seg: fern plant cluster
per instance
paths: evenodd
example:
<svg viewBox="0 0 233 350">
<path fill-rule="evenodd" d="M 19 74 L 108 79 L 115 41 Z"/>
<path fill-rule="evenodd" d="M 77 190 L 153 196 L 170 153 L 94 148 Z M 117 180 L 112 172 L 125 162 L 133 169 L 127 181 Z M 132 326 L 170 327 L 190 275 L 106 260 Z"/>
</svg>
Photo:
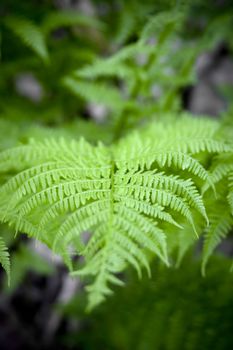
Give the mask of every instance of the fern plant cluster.
<svg viewBox="0 0 233 350">
<path fill-rule="evenodd" d="M 133 266 L 140 278 L 145 269 L 150 276 L 150 266 L 155 257 L 167 266 L 180 264 L 187 250 L 196 243 L 199 237 L 203 236 L 202 259 L 202 271 L 204 275 L 208 260 L 214 250 L 233 228 L 233 164 L 232 123 L 227 120 L 216 122 L 206 118 L 194 118 L 183 111 L 181 90 L 187 85 L 196 82 L 194 63 L 201 52 L 211 48 L 224 39 L 231 48 L 232 11 L 227 5 L 221 13 L 204 11 L 205 7 L 201 1 L 148 1 L 142 4 L 138 1 L 120 1 L 107 6 L 105 14 L 98 14 L 101 8 L 96 5 L 96 15 L 92 16 L 68 11 L 55 11 L 52 5 L 48 10 L 30 17 L 22 16 L 22 5 L 17 5 L 13 15 L 8 13 L 9 6 L 4 0 L 6 15 L 1 23 L 3 31 L 3 59 L 4 71 L 0 89 L 4 93 L 0 108 L 2 134 L 0 144 L 0 220 L 19 232 L 25 233 L 43 242 L 57 254 L 61 255 L 73 276 L 88 276 L 89 310 L 103 301 L 112 291 L 112 284 L 123 285 L 122 274 L 129 265 Z M 19 74 L 26 71 L 33 74 L 42 88 L 43 94 L 37 102 L 20 95 L 15 83 Z M 199 23 L 193 20 L 193 14 L 202 7 L 206 24 L 200 34 Z M 98 124 L 90 111 L 93 106 L 103 108 L 105 121 Z M 1 239 L 1 263 L 9 273 L 9 256 Z M 18 56 L 12 56 L 12 46 L 7 45 L 7 37 L 15 42 Z M 184 29 L 189 23 L 192 28 L 189 35 Z M 117 13 L 112 25 L 111 21 L 113 10 Z M 90 121 L 83 120 L 88 113 Z M 76 255 L 83 258 L 76 262 Z"/>
</svg>

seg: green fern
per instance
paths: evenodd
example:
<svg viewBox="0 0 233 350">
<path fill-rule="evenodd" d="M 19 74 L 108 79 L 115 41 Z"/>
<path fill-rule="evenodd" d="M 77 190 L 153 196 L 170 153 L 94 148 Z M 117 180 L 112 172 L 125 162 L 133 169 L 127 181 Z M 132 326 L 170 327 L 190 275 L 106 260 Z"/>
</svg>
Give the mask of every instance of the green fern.
<svg viewBox="0 0 233 350">
<path fill-rule="evenodd" d="M 203 218 L 203 229 L 207 226 L 209 221 L 201 191 L 202 185 L 207 181 L 212 186 L 211 178 L 206 168 L 208 158 L 218 154 L 230 153 L 231 147 L 216 137 L 219 125 L 208 120 L 194 120 L 184 117 L 171 126 L 161 123 L 152 124 L 140 132 L 136 132 L 109 148 L 99 144 L 96 148 L 84 141 L 49 140 L 42 142 L 34 142 L 1 152 L 0 161 L 1 172 L 13 172 L 17 174 L 8 180 L 0 189 L 1 198 L 0 209 L 1 219 L 16 227 L 17 231 L 24 232 L 40 240 L 63 256 L 64 260 L 71 270 L 70 248 L 86 259 L 82 270 L 74 271 L 73 275 L 90 275 L 94 277 L 93 283 L 88 287 L 90 308 L 101 302 L 110 292 L 109 283 L 118 284 L 122 283 L 116 275 L 130 265 L 134 266 L 140 276 L 144 267 L 150 275 L 150 256 L 156 256 L 169 266 L 168 250 L 169 236 L 181 230 L 181 225 L 187 222 L 192 226 L 194 236 L 198 232 L 194 212 Z M 85 230 L 93 233 L 86 244 L 82 235 Z"/>
<path fill-rule="evenodd" d="M 8 17 L 4 20 L 7 26 L 8 27 L 30 48 L 47 64 L 49 60 L 49 56 L 44 35 L 40 28 L 38 27 L 28 19 L 13 17 Z"/>
<path fill-rule="evenodd" d="M 200 23 L 192 14 L 199 7 L 189 1 L 164 0 L 140 2 L 136 0 L 128 1 L 121 0 L 118 9 L 108 3 L 106 13 L 100 16 L 101 20 L 78 13 L 50 11 L 40 19 L 41 14 L 34 14 L 35 24 L 32 19 L 20 17 L 20 5 L 14 16 L 7 16 L 2 22 L 46 63 L 51 59 L 52 65 L 43 65 L 33 56 L 20 56 L 12 61 L 10 57 L 17 57 L 17 44 L 3 51 L 3 78 L 0 87 L 4 97 L 0 105 L 2 136 L 0 146 L 3 151 L 0 155 L 0 219 L 19 231 L 37 238 L 61 255 L 73 274 L 89 275 L 92 283 L 88 288 L 90 308 L 102 301 L 111 291 L 110 284 L 122 284 L 121 273 L 131 264 L 141 277 L 144 268 L 150 276 L 150 263 L 156 256 L 167 266 L 174 262 L 178 267 L 189 248 L 203 235 L 203 274 L 209 258 L 220 243 L 232 229 L 233 198 L 233 176 L 232 129 L 225 130 L 221 123 L 201 119 L 193 120 L 188 116 L 181 116 L 181 89 L 194 81 L 194 62 L 199 53 L 212 48 L 218 41 L 231 42 L 231 12 L 227 10 L 225 15 L 203 13 L 204 27 L 200 34 Z M 11 82 L 17 81 L 17 74 L 29 71 L 37 78 L 45 92 L 43 99 L 35 105 L 19 96 Z M 105 129 L 92 123 L 81 120 L 86 112 L 86 104 L 91 102 L 107 106 L 108 118 Z M 83 257 L 83 266 L 77 272 L 72 257 L 77 254 Z M 70 27 L 58 38 L 51 34 L 55 29 Z M 190 34 L 180 28 L 187 23 L 194 27 Z M 8 29 L 3 27 L 3 43 L 7 43 Z M 97 139 L 106 140 L 105 144 L 99 144 L 95 147 L 87 142 L 97 143 Z M 145 126 L 132 133 L 132 127 Z M 84 231 L 90 232 L 90 237 L 87 241 Z M 153 91 L 154 86 L 160 91 L 157 95 Z M 79 140 L 80 135 L 84 136 L 86 141 Z M 116 142 L 123 135 L 127 135 L 130 130 L 129 135 Z"/>
<path fill-rule="evenodd" d="M 5 270 L 7 274 L 8 280 L 8 286 L 10 282 L 10 260 L 8 250 L 6 246 L 4 241 L 3 240 L 1 236 L 0 238 L 0 263 Z"/>
<path fill-rule="evenodd" d="M 205 268 L 210 256 L 215 249 L 232 229 L 233 223 L 233 200 L 232 202 L 233 194 L 233 159 L 232 152 L 225 152 L 227 153 L 216 156 L 210 168 L 210 176 L 212 184 L 215 186 L 215 198 L 212 197 L 209 190 L 210 185 L 206 183 L 203 188 L 203 193 L 206 198 L 206 206 L 211 208 L 209 217 L 210 221 L 210 226 L 206 229 L 205 236 L 205 240 L 203 250 L 203 260 L 202 271 L 205 275 Z M 225 197 L 228 203 L 228 207 L 224 199 Z M 233 143 L 231 139 L 229 143 Z"/>
<path fill-rule="evenodd" d="M 196 76 L 194 69 L 194 63 L 204 48 L 212 49 L 218 39 L 212 34 L 213 40 L 209 41 L 209 27 L 212 28 L 211 24 L 204 32 L 203 37 L 197 42 L 187 42 L 185 38 L 181 38 L 179 29 L 183 28 L 187 20 L 192 3 L 184 1 L 177 2 L 175 7 L 173 2 L 168 1 L 167 6 L 159 3 L 154 6 L 145 3 L 145 12 L 139 2 L 121 3 L 120 7 L 124 13 L 121 17 L 122 22 L 127 17 L 126 26 L 122 26 L 116 37 L 118 43 L 127 41 L 134 32 L 136 40 L 122 48 L 116 47 L 114 53 L 104 52 L 105 57 L 96 59 L 89 64 L 75 70 L 64 79 L 65 86 L 74 94 L 80 96 L 87 102 L 97 101 L 113 110 L 115 109 L 117 113 L 109 112 L 109 116 L 118 129 L 123 125 L 125 131 L 144 119 L 154 118 L 156 112 L 178 112 L 181 108 L 180 89 L 195 82 Z M 158 99 L 153 96 L 153 88 L 156 84 L 159 89 L 161 95 Z M 128 11 L 133 12 L 132 8 L 136 9 L 134 14 L 129 18 Z M 157 39 L 154 44 L 149 41 L 153 38 Z M 139 7 L 142 11 L 140 15 Z"/>
<path fill-rule="evenodd" d="M 25 18 L 19 17 L 7 17 L 4 22 L 9 29 L 16 35 L 30 48 L 46 63 L 50 62 L 49 61 L 49 55 L 46 42 L 48 33 L 55 29 L 66 26 L 83 25 L 100 29 L 104 26 L 97 19 L 74 13 L 68 12 L 53 12 L 46 16 L 42 24 L 38 26 L 30 20 Z"/>
<path fill-rule="evenodd" d="M 159 38 L 161 40 L 159 41 L 164 41 L 164 36 L 168 37 L 167 36 L 172 33 L 173 35 L 175 32 L 175 28 L 182 25 L 182 21 L 184 16 L 182 12 L 178 11 L 177 12 L 173 11 L 170 11 L 166 12 L 162 12 L 153 16 L 152 17 L 147 23 L 143 29 L 140 35 L 140 39 L 143 43 L 144 42 L 150 38 L 155 36 Z"/>
<path fill-rule="evenodd" d="M 88 27 L 93 28 L 102 29 L 103 25 L 100 21 L 93 17 L 87 16 L 84 15 L 73 11 L 59 11 L 55 12 L 54 10 L 54 12 L 47 14 L 42 24 L 42 29 L 43 31 L 46 35 L 54 30 L 58 28 L 65 27 L 70 27 L 79 25 Z"/>
<path fill-rule="evenodd" d="M 105 105 L 105 106 L 116 110 L 121 109 L 126 105 L 126 101 L 124 102 L 123 98 L 118 90 L 113 87 L 110 87 L 104 84 L 93 82 L 88 82 L 80 80 L 76 80 L 68 77 L 63 80 L 63 85 L 73 93 L 91 102 L 98 103 Z"/>
<path fill-rule="evenodd" d="M 211 212 L 210 219 L 210 226 L 206 229 L 205 238 L 203 249 L 202 272 L 204 276 L 205 274 L 206 265 L 208 261 L 214 250 L 219 244 L 227 235 L 231 230 L 233 226 L 233 218 L 229 210 L 227 210 L 225 203 L 221 203 L 219 200 L 214 203 L 214 207 Z"/>
</svg>

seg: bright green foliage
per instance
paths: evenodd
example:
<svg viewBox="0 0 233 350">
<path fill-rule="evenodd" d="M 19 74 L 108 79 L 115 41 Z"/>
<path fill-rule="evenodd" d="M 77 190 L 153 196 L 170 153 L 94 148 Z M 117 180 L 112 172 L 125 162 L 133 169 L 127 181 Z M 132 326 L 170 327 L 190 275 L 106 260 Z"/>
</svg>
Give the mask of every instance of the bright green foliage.
<svg viewBox="0 0 233 350">
<path fill-rule="evenodd" d="M 132 349 L 139 350 L 205 350 L 209 349 L 220 350 L 225 350 L 233 348 L 233 336 L 232 332 L 233 322 L 232 318 L 233 298 L 232 291 L 233 275 L 229 273 L 230 261 L 222 257 L 214 257 L 210 264 L 206 278 L 202 278 L 200 274 L 200 263 L 186 258 L 178 270 L 163 268 L 154 264 L 152 268 L 152 278 L 148 279 L 145 275 L 140 285 L 133 274 L 127 274 L 127 284 L 125 288 L 117 288 L 115 295 L 106 302 L 101 308 L 97 308 L 91 315 L 86 315 L 83 311 L 83 300 L 79 294 L 67 305 L 61 309 L 69 319 L 77 321 L 79 326 L 65 336 L 62 345 L 79 347 L 85 350 L 93 349 L 124 350 Z"/>
<path fill-rule="evenodd" d="M 215 158 L 210 168 L 211 183 L 215 186 L 215 195 L 211 194 L 211 190 L 208 183 L 203 188 L 203 193 L 207 199 L 208 197 L 207 206 L 212 207 L 212 209 L 209 216 L 210 224 L 205 231 L 205 238 L 203 250 L 203 264 L 202 269 L 205 274 L 205 266 L 210 256 L 213 252 L 215 248 L 227 235 L 232 230 L 233 220 L 233 205 L 232 201 L 233 195 L 232 176 L 233 172 L 233 159 L 232 152 L 226 153 L 215 157 Z M 228 126 L 227 132 L 233 134 L 233 130 Z"/>
<path fill-rule="evenodd" d="M 233 194 L 232 126 L 202 118 L 196 120 L 189 116 L 183 116 L 182 89 L 195 82 L 195 63 L 200 54 L 214 48 L 221 41 L 232 47 L 232 6 L 224 5 L 220 15 L 210 1 L 145 0 L 127 0 L 93 2 L 93 17 L 74 11 L 58 11 L 51 3 L 43 2 L 38 13 L 33 2 L 27 3 L 2 0 L 7 13 L 0 21 L 2 32 L 2 59 L 0 117 L 1 138 L 0 143 L 0 219 L 19 231 L 41 240 L 62 257 L 74 275 L 90 276 L 89 307 L 93 307 L 111 293 L 111 284 L 122 284 L 121 273 L 131 264 L 141 277 L 144 268 L 150 276 L 150 263 L 156 256 L 166 265 L 179 265 L 188 250 L 203 233 L 202 266 L 203 275 L 209 258 L 222 239 L 232 230 Z M 33 97 L 18 88 L 21 77 L 29 76 L 35 79 L 41 93 Z M 96 123 L 94 112 L 99 107 L 104 108 L 103 118 Z M 83 256 L 81 269 L 73 265 L 73 255 Z"/>
<path fill-rule="evenodd" d="M 192 232 L 187 232 L 192 238 L 201 234 L 204 228 L 208 227 L 210 219 L 213 215 L 213 204 L 206 211 L 205 200 L 201 193 L 202 186 L 207 183 L 213 192 L 213 182 L 207 167 L 216 154 L 222 155 L 232 153 L 231 145 L 218 138 L 217 133 L 220 124 L 209 120 L 193 119 L 185 116 L 170 125 L 162 122 L 150 125 L 139 132 L 134 132 L 126 138 L 108 148 L 101 144 L 95 148 L 83 140 L 78 141 L 55 140 L 51 139 L 43 142 L 34 142 L 4 151 L 0 155 L 1 173 L 16 173 L 0 188 L 1 200 L 0 212 L 2 221 L 7 221 L 19 230 L 37 238 L 62 255 L 68 266 L 72 269 L 70 254 L 84 255 L 85 261 L 82 270 L 74 271 L 72 275 L 94 275 L 94 282 L 88 287 L 90 308 L 102 301 L 110 292 L 109 283 L 118 284 L 122 283 L 115 274 L 124 270 L 127 265 L 133 265 L 140 276 L 143 267 L 150 273 L 149 263 L 152 257 L 156 256 L 169 266 L 169 254 L 174 248 L 175 238 L 180 250 L 178 261 L 189 245 L 183 238 L 179 243 L 176 235 L 186 235 L 181 225 L 190 225 Z M 215 246 L 216 238 L 204 247 L 204 264 Z M 220 236 L 225 235 L 232 224 L 224 225 L 220 231 Z M 91 233 L 88 242 L 82 234 L 87 231 Z"/>
<path fill-rule="evenodd" d="M 233 217 L 230 211 L 226 204 L 223 200 L 221 201 L 216 200 L 211 202 L 212 209 L 209 216 L 210 224 L 205 231 L 203 251 L 203 256 L 202 271 L 205 275 L 205 270 L 206 264 L 214 250 L 219 244 L 227 235 L 232 229 L 233 223 Z"/>
<path fill-rule="evenodd" d="M 10 280 L 10 262 L 8 250 L 1 236 L 0 238 L 0 263 L 5 270 L 7 274 L 8 278 L 8 284 Z"/>
</svg>

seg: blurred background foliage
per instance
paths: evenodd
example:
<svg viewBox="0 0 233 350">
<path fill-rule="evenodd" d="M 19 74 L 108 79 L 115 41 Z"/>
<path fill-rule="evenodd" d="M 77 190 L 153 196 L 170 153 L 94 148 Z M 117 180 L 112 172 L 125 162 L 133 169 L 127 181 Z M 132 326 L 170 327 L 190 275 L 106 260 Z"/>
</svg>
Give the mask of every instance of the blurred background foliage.
<svg viewBox="0 0 233 350">
<path fill-rule="evenodd" d="M 183 110 L 183 94 L 186 87 L 196 84 L 198 77 L 196 68 L 197 58 L 204 52 L 214 50 L 222 45 L 230 54 L 232 50 L 232 10 L 231 1 L 216 1 L 213 7 L 213 1 L 177 1 L 173 0 L 141 2 L 137 0 L 125 1 L 41 1 L 39 5 L 37 1 L 20 2 L 1 0 L 1 45 L 0 116 L 9 123 L 5 126 L 10 130 L 15 129 L 15 121 L 19 122 L 27 128 L 38 124 L 42 127 L 64 127 L 68 129 L 68 134 L 76 137 L 83 135 L 92 141 L 98 139 L 108 142 L 140 123 L 145 119 L 158 118 L 160 113 Z M 226 84 L 221 94 L 229 97 Z M 42 129 L 35 135 L 41 137 Z M 29 136 L 34 136 L 30 128 Z"/>
<path fill-rule="evenodd" d="M 68 337 L 61 338 L 65 343 L 85 349 L 93 349 L 126 350 L 130 349 L 141 350 L 155 350 L 162 349 L 166 350 L 217 349 L 231 349 L 233 345 L 232 324 L 232 310 L 233 298 L 231 288 L 233 281 L 227 270 L 229 263 L 225 257 L 215 257 L 211 262 L 207 277 L 203 279 L 200 275 L 200 265 L 198 261 L 192 261 L 189 257 L 184 260 L 179 270 L 173 269 L 169 270 L 161 266 L 154 265 L 152 273 L 152 279 L 144 278 L 139 285 L 131 272 L 126 276 L 127 284 L 125 288 L 118 289 L 113 297 L 109 300 L 98 310 L 94 311 L 93 316 L 85 315 L 82 310 L 82 296 L 77 296 L 64 307 L 60 309 L 65 315 L 80 324 L 79 334 L 75 331 L 71 332 Z"/>
<path fill-rule="evenodd" d="M 27 143 L 30 138 L 41 139 L 45 137 L 58 136 L 77 138 L 82 136 L 94 143 L 100 140 L 108 144 L 150 120 L 163 118 L 165 114 L 174 117 L 184 110 L 188 110 L 195 115 L 209 115 L 223 119 L 224 132 L 232 139 L 233 111 L 232 101 L 233 93 L 233 6 L 231 0 L 204 0 L 187 1 L 165 0 L 111 0 L 53 0 L 29 1 L 1 0 L 0 13 L 1 72 L 0 77 L 0 149 L 5 149 L 19 143 Z M 12 284 L 8 290 L 5 276 L 1 275 L 2 293 L 0 299 L 0 339 L 3 349 L 22 349 L 26 347 L 33 349 L 171 349 L 231 349 L 233 345 L 232 332 L 233 321 L 232 277 L 229 273 L 228 257 L 212 259 L 206 279 L 201 278 L 199 264 L 191 254 L 178 270 L 165 270 L 158 266 L 154 267 L 154 277 L 139 284 L 130 272 L 126 277 L 127 287 L 119 291 L 101 308 L 89 316 L 84 313 L 81 281 L 72 286 L 59 259 L 51 257 L 44 247 L 39 249 L 25 237 L 13 239 L 14 232 L 2 225 L 0 235 L 11 250 Z M 231 240 L 221 250 L 222 254 L 232 256 L 233 250 Z M 54 309 L 54 303 L 61 305 Z"/>
</svg>

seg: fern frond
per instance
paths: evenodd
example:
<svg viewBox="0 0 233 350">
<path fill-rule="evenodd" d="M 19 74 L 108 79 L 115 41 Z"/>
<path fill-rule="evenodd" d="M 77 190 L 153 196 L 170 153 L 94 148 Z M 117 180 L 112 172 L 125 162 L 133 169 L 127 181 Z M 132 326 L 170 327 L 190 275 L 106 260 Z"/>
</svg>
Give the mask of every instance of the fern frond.
<svg viewBox="0 0 233 350">
<path fill-rule="evenodd" d="M 122 62 L 115 62 L 114 64 L 114 57 L 113 59 L 109 58 L 110 59 L 96 60 L 95 63 L 94 63 L 74 72 L 74 76 L 78 78 L 89 78 L 110 77 L 117 77 L 122 79 L 126 79 L 128 78 L 133 79 L 133 70 L 124 63 Z"/>
<path fill-rule="evenodd" d="M 103 25 L 100 21 L 93 17 L 84 15 L 73 11 L 58 11 L 56 12 L 52 12 L 46 15 L 42 24 L 42 29 L 44 32 L 46 34 L 58 28 L 65 27 L 74 26 L 78 25 L 91 27 L 99 29 L 103 29 Z"/>
<path fill-rule="evenodd" d="M 177 237 L 175 240 L 172 236 L 173 232 L 170 233 L 168 239 L 168 245 L 169 243 L 169 238 L 174 240 L 174 244 L 171 244 L 172 248 L 172 250 L 177 251 L 176 260 L 176 264 L 174 266 L 179 267 L 183 260 L 185 255 L 190 248 L 196 244 L 197 240 L 197 236 L 200 237 L 203 233 L 203 229 L 205 226 L 203 220 L 204 219 L 200 219 L 197 212 L 192 213 L 195 224 L 197 235 L 194 234 L 193 229 L 187 221 L 183 222 L 181 222 L 182 226 L 182 229 L 177 228 Z"/>
<path fill-rule="evenodd" d="M 92 64 L 84 67 L 74 72 L 74 76 L 84 78 L 91 78 L 106 77 L 117 76 L 120 78 L 128 78 L 133 79 L 133 74 L 135 74 L 131 66 L 126 63 L 134 61 L 138 55 L 142 53 L 147 56 L 154 52 L 154 48 L 152 46 L 146 45 L 139 43 L 134 43 L 120 49 L 109 57 L 95 60 Z"/>
<path fill-rule="evenodd" d="M 149 54 L 153 52 L 154 50 L 154 48 L 148 45 L 145 45 L 141 43 L 135 42 L 137 43 L 130 44 L 124 47 L 123 47 L 115 53 L 110 57 L 107 60 L 111 62 L 113 65 L 125 62 L 131 59 L 133 59 L 139 54 L 143 52 L 145 54 Z"/>
<path fill-rule="evenodd" d="M 8 280 L 8 285 L 10 282 L 10 260 L 8 250 L 1 236 L 0 239 L 0 263 L 5 270 L 7 274 Z"/>
<path fill-rule="evenodd" d="M 116 34 L 115 36 L 115 40 L 117 44 L 122 44 L 126 42 L 135 31 L 137 24 L 137 20 L 138 20 L 135 15 L 135 13 L 132 13 L 132 9 L 127 7 L 123 9 L 122 10 L 120 18 L 118 25 L 118 29 Z"/>
<path fill-rule="evenodd" d="M 201 196 L 191 180 L 192 179 L 186 180 L 181 179 L 177 176 L 167 175 L 162 172 L 160 173 L 155 170 L 153 172 L 149 171 L 145 171 L 144 173 L 138 172 L 130 175 L 130 180 L 128 175 L 124 176 L 124 179 L 130 189 L 138 188 L 139 192 L 141 187 L 142 191 L 142 196 L 137 195 L 141 200 L 144 197 L 148 198 L 149 194 L 147 193 L 146 188 L 147 187 L 151 190 L 155 189 L 169 191 L 172 193 L 182 197 L 189 203 L 189 205 L 194 207 L 207 219 L 205 208 Z M 145 189 L 145 194 L 143 194 L 143 189 Z"/>
<path fill-rule="evenodd" d="M 216 184 L 224 179 L 227 179 L 231 171 L 233 171 L 233 158 L 231 153 L 226 153 L 216 157 L 210 169 L 210 175 L 212 184 Z M 203 188 L 203 193 L 207 191 L 209 187 L 209 183 L 208 185 L 207 182 Z"/>
<path fill-rule="evenodd" d="M 9 17 L 5 19 L 6 26 L 7 25 L 25 44 L 25 45 L 32 49 L 46 64 L 49 60 L 49 56 L 44 35 L 40 28 L 38 27 L 28 19 L 12 17 Z"/>
<path fill-rule="evenodd" d="M 140 35 L 140 42 L 144 42 L 148 39 L 154 36 L 154 35 L 159 38 L 159 35 L 161 35 L 161 32 L 166 32 L 166 35 L 172 33 L 174 33 L 175 28 L 181 25 L 183 17 L 183 14 L 180 12 L 170 11 L 166 11 L 168 12 L 161 12 L 152 16 L 143 29 Z"/>
<path fill-rule="evenodd" d="M 61 255 L 68 266 L 72 270 L 71 256 L 74 252 L 84 257 L 84 267 L 72 274 L 89 275 L 93 276 L 93 283 L 89 288 L 89 307 L 93 307 L 111 293 L 109 283 L 121 284 L 120 279 L 114 275 L 123 271 L 129 265 L 133 265 L 140 277 L 144 268 L 150 275 L 150 260 L 155 256 L 169 266 L 169 255 L 173 246 L 178 248 L 178 261 L 182 258 L 185 252 L 195 239 L 190 227 L 199 235 L 208 225 L 209 215 L 212 219 L 211 205 L 206 210 L 206 204 L 201 193 L 202 185 L 210 179 L 207 167 L 216 154 L 229 154 L 229 144 L 217 138 L 218 123 L 203 120 L 195 121 L 182 118 L 173 125 L 173 131 L 163 122 L 149 125 L 140 132 L 136 132 L 108 148 L 100 143 L 96 148 L 83 140 L 75 141 L 50 139 L 42 142 L 32 141 L 28 144 L 4 151 L 0 155 L 1 172 L 9 175 L 9 180 L 1 186 L 0 216 L 1 220 L 9 223 L 19 230 L 39 239 Z M 216 235 L 225 235 L 232 222 L 221 225 L 216 231 L 211 220 L 204 250 L 204 264 L 218 242 Z M 87 231 L 92 234 L 87 242 L 82 234 Z"/>
<path fill-rule="evenodd" d="M 125 106 L 126 102 L 120 94 L 116 88 L 108 86 L 104 84 L 93 82 L 88 82 L 67 77 L 63 81 L 64 86 L 70 90 L 71 92 L 80 97 L 83 98 L 89 102 L 92 102 L 102 104 L 108 107 L 116 110 L 120 110 Z"/>
<path fill-rule="evenodd" d="M 206 230 L 204 240 L 202 264 L 202 274 L 205 275 L 206 266 L 209 259 L 215 249 L 224 238 L 225 238 L 232 228 L 233 224 L 233 218 L 230 212 L 226 208 L 224 204 L 225 203 L 217 202 L 213 205 L 217 206 L 214 208 L 212 208 L 212 212 L 209 216 L 210 222 L 210 226 Z"/>
<path fill-rule="evenodd" d="M 228 200 L 231 210 L 232 216 L 233 214 L 233 168 L 229 175 L 229 189 Z"/>
</svg>

